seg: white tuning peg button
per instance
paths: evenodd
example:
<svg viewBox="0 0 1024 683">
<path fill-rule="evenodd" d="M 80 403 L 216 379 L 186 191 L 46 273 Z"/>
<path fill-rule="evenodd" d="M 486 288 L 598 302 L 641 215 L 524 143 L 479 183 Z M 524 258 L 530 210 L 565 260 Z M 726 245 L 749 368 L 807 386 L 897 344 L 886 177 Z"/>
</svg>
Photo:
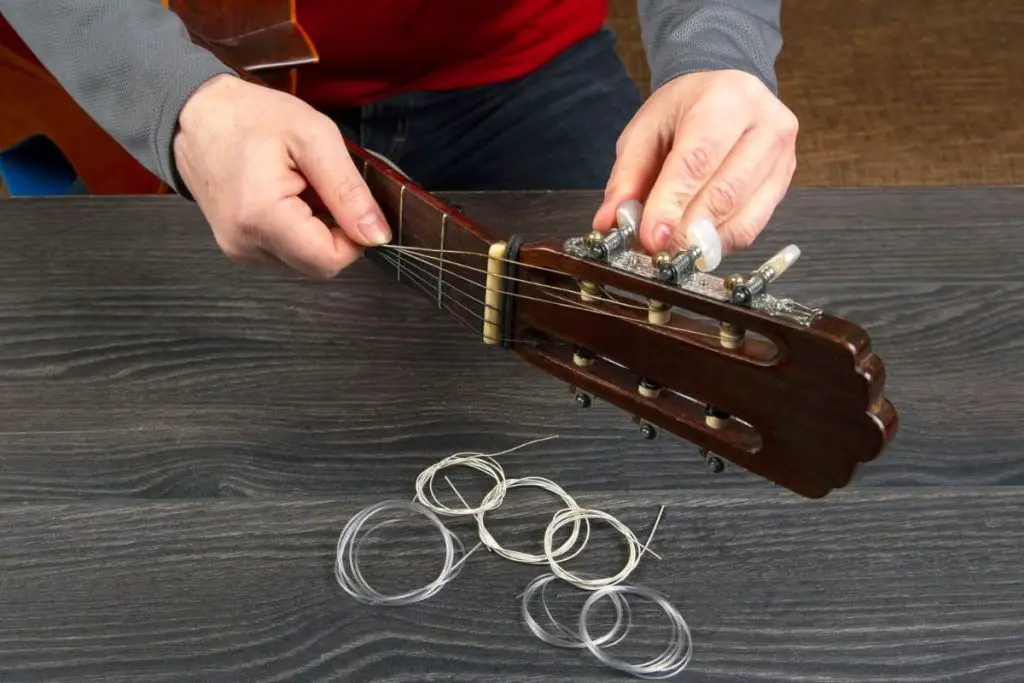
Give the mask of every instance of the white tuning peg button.
<svg viewBox="0 0 1024 683">
<path fill-rule="evenodd" d="M 797 245 L 791 244 L 780 251 L 776 254 L 763 265 L 760 270 L 770 269 L 770 273 L 766 275 L 766 279 L 771 282 L 778 278 L 787 271 L 792 264 L 800 257 L 801 251 Z"/>
<path fill-rule="evenodd" d="M 714 270 L 721 264 L 722 252 L 721 240 L 713 224 L 707 220 L 699 220 L 690 224 L 687 230 L 687 241 L 691 248 L 697 248 L 701 251 L 695 262 L 696 268 L 703 272 L 709 272 Z"/>
<path fill-rule="evenodd" d="M 642 216 L 643 210 L 643 205 L 637 199 L 630 199 L 621 204 L 616 211 L 616 219 L 618 228 L 629 231 L 632 234 L 637 234 Z"/>
</svg>

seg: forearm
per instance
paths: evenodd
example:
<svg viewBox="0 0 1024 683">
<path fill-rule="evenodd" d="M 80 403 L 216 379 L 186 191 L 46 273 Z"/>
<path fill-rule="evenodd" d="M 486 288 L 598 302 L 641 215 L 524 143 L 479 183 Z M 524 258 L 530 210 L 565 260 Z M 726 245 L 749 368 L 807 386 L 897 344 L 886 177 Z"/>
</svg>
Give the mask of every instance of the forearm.
<svg viewBox="0 0 1024 683">
<path fill-rule="evenodd" d="M 107 133 L 121 144 L 135 159 L 178 191 L 183 190 L 173 163 L 172 144 L 180 110 L 193 91 L 214 75 L 232 72 L 209 52 L 193 44 L 179 18 L 156 0 L 0 0 L 0 12 L 40 61 L 74 99 Z"/>
<path fill-rule="evenodd" d="M 773 91 L 777 91 L 775 61 L 782 46 L 780 20 L 781 0 L 637 0 L 642 35 L 652 76 L 652 89 L 683 74 L 724 69 L 736 69 L 755 75 Z"/>
</svg>

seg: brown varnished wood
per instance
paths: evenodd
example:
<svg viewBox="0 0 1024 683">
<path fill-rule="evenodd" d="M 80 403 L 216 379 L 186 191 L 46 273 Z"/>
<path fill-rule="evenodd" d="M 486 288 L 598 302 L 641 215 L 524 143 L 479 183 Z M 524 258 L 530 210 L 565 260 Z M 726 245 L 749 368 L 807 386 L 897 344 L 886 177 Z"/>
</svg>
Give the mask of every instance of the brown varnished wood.
<svg viewBox="0 0 1024 683">
<path fill-rule="evenodd" d="M 294 68 L 318 62 L 319 57 L 314 45 L 296 18 L 294 0 L 220 0 L 215 3 L 197 2 L 193 0 L 164 0 L 164 5 L 176 13 L 188 27 L 194 41 L 201 42 L 237 70 L 257 74 L 272 74 L 271 78 L 279 78 L 276 73 L 283 68 L 294 77 Z M 288 82 L 288 90 L 294 93 L 294 82 Z"/>
<path fill-rule="evenodd" d="M 517 347 L 526 361 L 645 420 L 697 444 L 802 495 L 817 498 L 850 482 L 861 465 L 877 457 L 898 431 L 898 413 L 884 396 L 884 363 L 872 352 L 866 330 L 826 313 L 807 328 L 755 311 L 710 300 L 669 286 L 564 254 L 556 240 L 528 245 L 522 249 L 523 276 L 532 282 L 519 288 L 524 297 L 517 302 L 516 337 L 537 333 L 590 350 L 600 357 L 594 366 L 581 368 L 572 362 L 572 349 L 544 344 Z M 762 334 L 776 345 L 779 354 L 770 362 L 722 347 L 717 340 L 718 326 L 694 320 L 662 326 L 648 324 L 644 312 L 605 302 L 585 303 L 533 282 L 572 290 L 579 279 L 617 287 L 679 307 L 676 316 L 690 311 Z M 704 421 L 704 405 L 713 406 L 741 420 L 725 429 L 710 428 Z M 664 393 L 654 398 L 643 397 L 636 388 L 641 376 L 683 396 Z"/>
<path fill-rule="evenodd" d="M 482 329 L 488 248 L 500 239 L 500 235 L 473 221 L 458 207 L 445 202 L 354 143 L 347 141 L 349 152 L 382 210 L 392 232 L 391 246 L 365 250 L 366 254 L 379 264 L 396 270 L 396 279 L 411 286 L 464 324 Z M 333 220 L 321 198 L 308 190 L 303 196 L 317 214 L 330 224 Z M 402 252 L 392 247 L 409 247 Z"/>
<path fill-rule="evenodd" d="M 199 0 L 162 0 L 163 6 L 176 13 L 190 30 L 213 42 L 220 43 L 231 43 L 248 36 L 262 33 L 274 27 L 291 24 L 297 24 L 294 0 L 218 0 L 214 2 L 203 2 Z"/>
</svg>

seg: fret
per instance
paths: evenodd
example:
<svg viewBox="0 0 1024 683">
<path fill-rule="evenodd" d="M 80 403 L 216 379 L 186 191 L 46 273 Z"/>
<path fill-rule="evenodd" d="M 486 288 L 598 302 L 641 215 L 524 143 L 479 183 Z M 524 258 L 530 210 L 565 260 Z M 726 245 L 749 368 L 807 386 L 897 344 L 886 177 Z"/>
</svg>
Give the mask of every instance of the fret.
<svg viewBox="0 0 1024 683">
<path fill-rule="evenodd" d="M 394 270 L 399 281 L 413 286 L 412 290 L 427 295 L 436 307 L 450 312 L 464 321 L 471 318 L 482 329 L 485 310 L 487 257 L 490 245 L 497 241 L 457 210 L 430 194 L 376 158 L 356 148 L 354 158 L 358 156 L 357 164 L 393 232 L 392 244 L 408 247 L 407 251 L 386 248 L 367 250 L 367 254 L 379 265 Z M 380 258 L 386 249 L 388 259 Z"/>
<path fill-rule="evenodd" d="M 447 222 L 449 215 L 444 213 L 441 220 L 440 235 L 439 240 L 437 292 L 437 305 L 440 310 L 442 307 L 442 294 L 444 270 L 444 247 Z"/>
<path fill-rule="evenodd" d="M 401 185 L 399 201 L 397 232 L 397 239 L 396 244 L 400 246 L 404 245 L 403 238 L 405 199 L 407 190 L 407 185 Z M 401 251 L 396 251 L 397 258 L 396 279 L 401 282 L 402 278 L 402 263 L 403 255 Z"/>
</svg>

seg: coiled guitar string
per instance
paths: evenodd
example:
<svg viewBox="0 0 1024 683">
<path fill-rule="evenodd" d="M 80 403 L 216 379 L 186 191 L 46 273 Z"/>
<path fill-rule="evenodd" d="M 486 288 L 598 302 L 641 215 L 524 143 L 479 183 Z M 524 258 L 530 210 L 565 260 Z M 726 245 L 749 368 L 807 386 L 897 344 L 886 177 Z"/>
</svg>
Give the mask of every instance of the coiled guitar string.
<svg viewBox="0 0 1024 683">
<path fill-rule="evenodd" d="M 558 435 L 533 440 L 493 454 L 470 452 L 456 453 L 423 470 L 416 480 L 416 495 L 412 502 L 392 500 L 369 506 L 353 517 L 339 536 L 335 573 L 339 585 L 351 596 L 360 602 L 377 605 L 408 605 L 433 597 L 458 576 L 466 559 L 481 545 L 511 561 L 535 565 L 547 563 L 552 571 L 532 580 L 522 594 L 521 612 L 526 627 L 542 641 L 558 647 L 589 650 L 602 664 L 640 678 L 663 679 L 678 674 L 692 658 L 692 639 L 686 622 L 664 596 L 646 587 L 621 584 L 637 567 L 646 552 L 658 557 L 649 547 L 664 510 L 662 506 L 644 546 L 628 526 L 604 511 L 581 507 L 562 487 L 543 477 L 506 478 L 503 468 L 494 458 L 533 444 L 553 439 Z M 423 587 L 392 595 L 382 594 L 368 583 L 359 566 L 359 550 L 366 537 L 375 530 L 397 520 L 378 523 L 360 537 L 361 528 L 371 517 L 388 508 L 415 512 L 427 518 L 440 532 L 445 546 L 445 558 L 438 576 Z M 532 554 L 503 548 L 488 531 L 484 522 L 485 513 L 502 505 L 509 488 L 532 486 L 546 490 L 562 499 L 565 506 L 553 516 L 545 531 L 543 554 Z M 634 593 L 656 602 L 670 617 L 673 629 L 670 643 L 660 655 L 640 664 L 632 664 L 612 658 L 603 648 L 610 648 L 625 639 L 632 623 L 629 603 L 622 595 L 627 593 Z M 613 576 L 603 578 L 567 571 L 559 564 L 580 555 L 590 539 L 590 519 L 599 519 L 610 525 L 626 539 L 629 556 L 625 566 Z M 441 470 L 457 466 L 469 467 L 489 476 L 496 482 L 477 507 L 471 507 L 448 480 L 465 507 L 454 508 L 441 503 L 433 489 L 433 479 Z M 578 630 L 573 631 L 557 621 L 547 605 L 546 589 L 555 578 L 592 593 L 581 611 Z M 475 516 L 481 541 L 467 553 L 463 542 L 445 526 L 439 516 Z M 597 638 L 591 638 L 586 620 L 595 603 L 602 598 L 610 599 L 616 615 L 615 623 L 608 632 Z M 539 590 L 543 609 L 555 632 L 544 629 L 530 613 L 531 601 Z M 574 525 L 570 538 L 557 548 L 553 548 L 555 534 L 568 524 Z M 580 547 L 568 557 L 564 557 L 579 539 L 579 525 L 587 527 Z"/>
<path fill-rule="evenodd" d="M 639 539 L 629 527 L 607 512 L 588 508 L 577 507 L 564 508 L 554 515 L 545 532 L 544 541 L 544 553 L 553 574 L 570 584 L 585 590 L 595 590 L 617 584 L 626 579 L 637 567 L 643 554 L 650 552 L 649 547 L 664 510 L 663 505 L 653 526 L 646 545 L 641 545 Z M 554 536 L 564 525 L 571 523 L 578 524 L 580 520 L 599 519 L 605 521 L 621 534 L 626 541 L 629 557 L 624 567 L 613 576 L 602 578 L 588 578 L 568 571 L 560 566 L 560 562 L 552 547 Z"/>
<path fill-rule="evenodd" d="M 579 630 L 573 631 L 563 625 L 553 616 L 547 603 L 546 593 L 549 584 L 558 578 L 553 574 L 547 573 L 534 578 L 526 587 L 522 593 L 521 612 L 524 622 L 529 630 L 542 641 L 557 647 L 572 649 L 583 649 L 586 645 L 580 636 Z M 616 614 L 616 620 L 609 632 L 593 641 L 599 646 L 612 647 L 623 640 L 631 625 L 631 615 L 628 602 L 613 594 L 611 598 Z M 530 611 L 531 599 L 540 590 L 540 602 L 549 621 L 557 633 L 553 633 L 544 629 L 533 617 Z M 622 619 L 626 619 L 626 626 L 622 626 Z"/>
<path fill-rule="evenodd" d="M 413 502 L 386 500 L 365 508 L 350 519 L 339 536 L 335 565 L 335 577 L 342 589 L 355 599 L 366 604 L 398 606 L 407 605 L 425 600 L 437 594 L 460 573 L 464 562 L 480 544 L 467 554 L 461 540 L 443 524 L 442 520 L 430 510 Z M 370 518 L 386 510 L 401 510 L 422 515 L 438 529 L 444 542 L 445 555 L 442 567 L 436 578 L 422 587 L 396 594 L 382 594 L 365 579 L 359 564 L 359 552 L 363 542 L 372 531 L 398 520 L 389 520 L 376 525 L 363 536 L 359 535 L 362 527 Z"/>
<path fill-rule="evenodd" d="M 584 604 L 579 619 L 579 636 L 585 647 L 604 665 L 630 674 L 639 678 L 655 680 L 669 678 L 678 674 L 688 665 L 692 657 L 693 647 L 692 635 L 686 622 L 678 611 L 663 594 L 646 587 L 630 585 L 605 586 L 592 593 Z M 659 655 L 641 664 L 632 664 L 612 657 L 603 650 L 602 638 L 594 639 L 590 636 L 587 620 L 591 610 L 598 601 L 606 597 L 612 599 L 617 611 L 619 607 L 615 599 L 630 593 L 635 594 L 654 602 L 664 611 L 669 618 L 672 626 L 672 634 L 664 651 Z"/>
<path fill-rule="evenodd" d="M 535 565 L 545 564 L 549 562 L 548 552 L 534 554 L 503 548 L 486 527 L 484 520 L 486 509 L 476 515 L 478 534 L 483 545 L 496 554 L 514 562 Z M 580 509 L 575 500 L 560 486 L 549 479 L 533 476 L 507 480 L 496 485 L 494 489 L 502 488 L 500 495 L 503 499 L 508 489 L 523 487 L 534 487 L 543 489 L 562 499 L 568 509 Z M 558 548 L 549 552 L 551 556 L 559 557 L 572 549 L 579 537 L 580 519 L 575 519 L 570 537 Z M 563 562 L 576 557 L 585 548 L 590 536 L 589 520 L 583 519 L 586 528 L 585 537 L 579 549 L 571 555 L 562 559 Z"/>
<path fill-rule="evenodd" d="M 506 490 L 504 470 L 494 457 L 505 455 L 530 445 L 557 438 L 557 435 L 532 440 L 496 453 L 489 454 L 473 452 L 462 452 L 451 455 L 425 469 L 418 475 L 415 483 L 416 501 L 439 515 L 454 516 L 478 515 L 497 507 L 503 502 Z M 465 507 L 453 508 L 439 501 L 433 487 L 433 479 L 441 470 L 455 466 L 463 466 L 478 470 L 494 479 L 495 484 L 477 507 L 471 508 L 463 501 Z"/>
</svg>

